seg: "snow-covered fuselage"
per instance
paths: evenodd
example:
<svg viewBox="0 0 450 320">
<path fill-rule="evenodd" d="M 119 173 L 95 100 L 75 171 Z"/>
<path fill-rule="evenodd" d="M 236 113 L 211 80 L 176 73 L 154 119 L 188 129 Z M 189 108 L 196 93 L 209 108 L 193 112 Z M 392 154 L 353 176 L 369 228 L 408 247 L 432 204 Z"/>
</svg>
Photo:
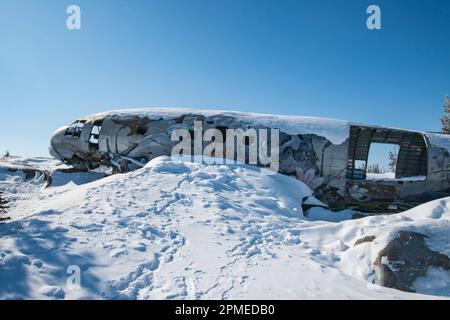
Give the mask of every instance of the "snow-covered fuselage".
<svg viewBox="0 0 450 320">
<path fill-rule="evenodd" d="M 315 196 L 333 209 L 356 208 L 372 212 L 399 211 L 436 198 L 450 195 L 450 138 L 446 135 L 356 124 L 345 121 L 310 117 L 265 115 L 235 112 L 182 109 L 144 109 L 113 111 L 86 117 L 56 131 L 52 138 L 50 151 L 53 156 L 81 170 L 95 169 L 102 165 L 113 167 L 122 172 L 136 169 L 156 157 L 173 155 L 174 150 L 178 150 L 183 139 L 185 149 L 198 160 L 198 155 L 224 159 L 225 164 L 235 159 L 263 168 L 268 168 L 304 181 L 314 192 Z M 391 179 L 367 179 L 367 163 L 370 147 L 374 142 L 399 145 L 395 176 Z M 208 145 L 221 139 L 221 145 L 212 152 Z M 186 134 L 192 139 L 191 148 L 186 148 Z M 256 160 L 252 153 L 252 146 L 256 148 Z M 244 147 L 240 149 L 238 145 L 240 138 Z M 208 132 L 217 132 L 213 138 Z"/>
</svg>

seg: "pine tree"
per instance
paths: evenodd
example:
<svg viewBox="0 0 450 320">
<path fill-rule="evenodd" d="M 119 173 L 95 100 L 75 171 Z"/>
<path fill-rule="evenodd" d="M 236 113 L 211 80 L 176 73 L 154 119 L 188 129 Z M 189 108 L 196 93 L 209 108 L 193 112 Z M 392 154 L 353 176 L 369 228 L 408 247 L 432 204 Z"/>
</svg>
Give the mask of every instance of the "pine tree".
<svg viewBox="0 0 450 320">
<path fill-rule="evenodd" d="M 450 98 L 447 96 L 446 95 L 444 102 L 444 113 L 441 117 L 442 131 L 442 133 L 449 134 L 450 134 Z"/>
<path fill-rule="evenodd" d="M 397 160 L 398 155 L 397 154 L 390 151 L 389 150 L 388 159 L 388 165 L 390 169 L 391 172 L 395 172 L 396 168 Z"/>
<path fill-rule="evenodd" d="M 380 166 L 378 163 L 374 163 L 376 164 L 369 165 L 368 168 L 367 172 L 370 173 L 380 174 L 384 173 L 384 171 Z"/>
<path fill-rule="evenodd" d="M 6 209 L 10 207 L 7 206 L 8 201 L 4 198 L 4 196 L 3 192 L 0 192 L 0 223 L 4 222 L 11 219 L 9 218 L 11 217 L 5 217 L 2 215 L 6 214 Z"/>
</svg>

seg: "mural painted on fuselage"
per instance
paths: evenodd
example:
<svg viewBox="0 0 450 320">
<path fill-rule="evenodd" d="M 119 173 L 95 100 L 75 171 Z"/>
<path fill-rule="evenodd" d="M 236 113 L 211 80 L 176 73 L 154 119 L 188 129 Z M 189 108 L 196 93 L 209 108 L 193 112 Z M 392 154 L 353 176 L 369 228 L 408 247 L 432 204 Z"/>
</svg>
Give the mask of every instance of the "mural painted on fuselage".
<svg viewBox="0 0 450 320">
<path fill-rule="evenodd" d="M 196 121 L 201 123 L 203 132 L 213 128 L 225 133 L 227 129 L 264 129 L 268 130 L 279 129 L 279 173 L 292 176 L 306 183 L 314 192 L 315 196 L 333 209 L 350 208 L 373 212 L 399 211 L 435 198 L 449 195 L 450 175 L 450 158 L 449 153 L 450 139 L 446 135 L 412 132 L 423 137 L 426 144 L 426 176 L 421 179 L 414 177 L 390 180 L 377 180 L 348 178 L 349 160 L 350 128 L 357 125 L 345 121 L 306 117 L 288 116 L 276 116 L 228 112 L 191 110 L 168 110 L 152 109 L 110 112 L 96 115 L 82 119 L 84 123 L 80 136 L 67 135 L 68 128 L 59 129 L 52 138 L 52 154 L 66 163 L 82 169 L 92 169 L 101 165 L 112 166 L 119 164 L 121 171 L 133 170 L 140 166 L 135 163 L 145 163 L 159 156 L 170 156 L 177 141 L 172 141 L 172 133 L 178 129 L 187 129 L 194 138 L 194 125 Z M 101 128 L 98 143 L 90 142 L 92 128 L 95 124 Z M 395 133 L 404 133 L 408 135 L 411 131 L 371 126 L 364 126 L 373 130 L 390 130 Z"/>
</svg>

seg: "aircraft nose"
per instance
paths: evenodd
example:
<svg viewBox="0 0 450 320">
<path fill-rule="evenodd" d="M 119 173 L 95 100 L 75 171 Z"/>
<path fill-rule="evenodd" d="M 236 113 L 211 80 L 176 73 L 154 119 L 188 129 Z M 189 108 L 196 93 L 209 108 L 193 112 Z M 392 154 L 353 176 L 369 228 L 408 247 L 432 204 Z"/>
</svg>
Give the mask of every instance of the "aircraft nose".
<svg viewBox="0 0 450 320">
<path fill-rule="evenodd" d="M 52 145 L 57 145 L 64 141 L 65 132 L 67 131 L 68 127 L 66 126 L 61 128 L 60 128 L 56 131 L 54 133 L 52 137 L 51 142 Z"/>
<path fill-rule="evenodd" d="M 62 155 L 64 152 L 65 138 L 65 134 L 68 128 L 67 126 L 60 128 L 54 132 L 51 139 L 50 154 L 54 157 L 59 159 L 62 160 Z"/>
</svg>

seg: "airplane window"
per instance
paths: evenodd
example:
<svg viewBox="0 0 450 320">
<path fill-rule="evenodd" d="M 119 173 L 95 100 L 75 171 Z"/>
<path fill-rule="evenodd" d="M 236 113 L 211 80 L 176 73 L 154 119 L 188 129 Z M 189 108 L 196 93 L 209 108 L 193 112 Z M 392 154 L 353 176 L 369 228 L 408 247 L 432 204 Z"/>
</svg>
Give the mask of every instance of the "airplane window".
<svg viewBox="0 0 450 320">
<path fill-rule="evenodd" d="M 139 127 L 137 130 L 137 134 L 140 135 L 145 135 L 147 133 L 148 129 L 145 127 Z"/>
<path fill-rule="evenodd" d="M 92 144 L 97 145 L 99 144 L 99 140 L 101 128 L 101 126 L 94 125 L 91 131 L 90 140 L 88 141 Z"/>
<path fill-rule="evenodd" d="M 80 137 L 86 121 L 80 120 L 82 121 L 76 121 L 70 125 L 66 131 L 65 135 L 67 136 L 71 136 Z"/>
<path fill-rule="evenodd" d="M 355 168 L 359 170 L 366 170 L 366 168 L 367 162 L 363 160 L 356 160 L 355 163 Z"/>
<path fill-rule="evenodd" d="M 70 125 L 66 131 L 65 135 L 68 136 L 73 136 L 75 131 L 78 124 L 78 121 L 76 121 Z"/>
</svg>

